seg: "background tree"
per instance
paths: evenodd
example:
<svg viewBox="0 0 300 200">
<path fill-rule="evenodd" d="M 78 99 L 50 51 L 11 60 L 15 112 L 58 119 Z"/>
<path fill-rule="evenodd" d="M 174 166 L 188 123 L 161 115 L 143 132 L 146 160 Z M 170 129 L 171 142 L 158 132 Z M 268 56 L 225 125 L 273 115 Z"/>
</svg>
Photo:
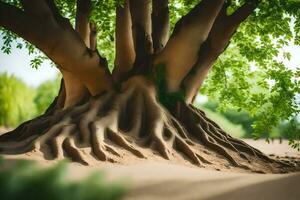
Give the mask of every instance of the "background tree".
<svg viewBox="0 0 300 200">
<path fill-rule="evenodd" d="M 10 127 L 15 126 L 23 122 L 27 119 L 34 117 L 36 113 L 36 108 L 33 101 L 35 94 L 35 90 L 27 86 L 20 80 L 11 75 L 11 77 L 5 73 L 0 75 L 0 125 Z M 15 97 L 16 93 L 18 96 L 17 98 Z"/>
<path fill-rule="evenodd" d="M 34 102 L 37 108 L 37 112 L 40 114 L 43 114 L 47 109 L 52 102 L 53 100 L 56 96 L 58 92 L 59 86 L 60 88 L 61 79 L 62 78 L 58 77 L 54 80 L 51 80 L 43 82 L 36 90 L 36 95 L 34 99 Z"/>
<path fill-rule="evenodd" d="M 261 166 L 270 171 L 287 170 L 296 167 L 287 163 L 271 159 L 262 153 L 243 142 L 231 137 L 192 104 L 200 87 L 216 96 L 224 104 L 229 103 L 245 108 L 261 118 L 255 125 L 256 134 L 267 132 L 282 119 L 288 119 L 300 112 L 295 98 L 299 90 L 298 70 L 289 70 L 274 58 L 280 54 L 278 50 L 290 41 L 299 44 L 299 2 L 278 0 L 270 1 L 227 1 L 223 0 L 181 1 L 128 0 L 117 2 L 80 0 L 76 1 L 30 0 L 12 1 L 0 1 L 0 26 L 16 34 L 35 46 L 54 62 L 63 75 L 63 82 L 58 96 L 48 109 L 45 114 L 22 125 L 14 131 L 0 137 L 2 152 L 21 153 L 34 149 L 51 152 L 53 158 L 68 156 L 76 161 L 87 164 L 89 158 L 82 152 L 87 146 L 95 159 L 113 161 L 115 156 L 121 156 L 119 152 L 123 149 L 140 158 L 148 157 L 143 152 L 142 148 L 150 148 L 166 159 L 184 156 L 197 165 L 227 164 L 245 169 L 257 170 Z M 108 61 L 98 53 L 106 45 L 110 48 L 115 29 L 115 61 Z M 214 64 L 214 69 L 205 85 L 203 83 Z M 251 70 L 249 63 L 257 65 L 258 71 Z M 275 81 L 273 87 L 266 83 L 269 78 Z M 5 31 L 4 38 L 16 37 Z M 106 54 L 111 59 L 113 50 Z M 108 69 L 115 64 L 112 74 Z M 11 43 L 5 41 L 4 49 Z M 169 27 L 173 30 L 169 38 Z M 179 19 L 174 26 L 174 20 Z"/>
</svg>

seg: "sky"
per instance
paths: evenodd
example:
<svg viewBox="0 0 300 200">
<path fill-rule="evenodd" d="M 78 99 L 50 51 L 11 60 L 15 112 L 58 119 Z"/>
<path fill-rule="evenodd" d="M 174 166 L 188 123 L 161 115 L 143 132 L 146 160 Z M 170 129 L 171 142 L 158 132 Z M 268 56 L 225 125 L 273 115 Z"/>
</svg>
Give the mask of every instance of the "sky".
<svg viewBox="0 0 300 200">
<path fill-rule="evenodd" d="M 29 85 L 35 87 L 36 87 L 46 80 L 50 80 L 55 78 L 59 72 L 55 67 L 51 66 L 50 62 L 44 62 L 39 69 L 35 69 L 30 66 L 30 60 L 34 57 L 29 55 L 26 49 L 19 49 L 13 48 L 11 54 L 7 55 L 0 52 L 0 74 L 6 72 L 15 76 L 19 78 Z M 282 50 L 287 51 L 291 53 L 292 57 L 290 61 L 285 60 L 279 57 L 279 60 L 282 60 L 288 68 L 295 69 L 300 66 L 300 47 L 291 44 Z M 0 45 L 2 42 L 0 38 Z"/>
<path fill-rule="evenodd" d="M 0 74 L 6 72 L 9 74 L 13 74 L 15 76 L 19 78 L 29 85 L 35 87 L 39 85 L 43 82 L 48 80 L 55 79 L 57 75 L 59 72 L 56 67 L 51 66 L 50 62 L 45 62 L 38 68 L 40 69 L 35 69 L 30 66 L 30 60 L 35 57 L 32 55 L 28 55 L 28 51 L 25 49 L 20 50 L 20 49 L 13 48 L 11 54 L 7 55 L 0 52 Z M 0 45 L 1 43 L 1 38 L 0 40 Z"/>
</svg>

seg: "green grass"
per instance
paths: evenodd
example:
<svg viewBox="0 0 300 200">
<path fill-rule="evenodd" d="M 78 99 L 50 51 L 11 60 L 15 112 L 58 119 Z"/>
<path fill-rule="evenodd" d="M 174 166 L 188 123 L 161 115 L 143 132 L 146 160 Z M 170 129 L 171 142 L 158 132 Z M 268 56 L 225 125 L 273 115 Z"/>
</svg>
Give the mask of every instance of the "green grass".
<svg viewBox="0 0 300 200">
<path fill-rule="evenodd" d="M 115 183 L 107 184 L 104 179 L 103 174 L 93 174 L 84 180 L 74 181 L 68 181 L 66 177 L 67 166 L 66 162 L 62 162 L 50 168 L 42 169 L 32 162 L 28 161 L 21 161 L 9 169 L 1 167 L 0 172 L 0 199 L 3 200 L 120 200 L 126 193 L 126 189 L 122 183 Z"/>
</svg>

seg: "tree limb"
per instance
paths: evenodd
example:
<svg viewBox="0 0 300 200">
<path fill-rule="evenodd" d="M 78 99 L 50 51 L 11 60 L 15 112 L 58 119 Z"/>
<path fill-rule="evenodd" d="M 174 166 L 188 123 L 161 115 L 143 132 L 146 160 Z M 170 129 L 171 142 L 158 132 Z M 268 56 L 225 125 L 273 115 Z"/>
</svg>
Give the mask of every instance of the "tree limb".
<svg viewBox="0 0 300 200">
<path fill-rule="evenodd" d="M 30 15 L 36 15 L 41 17 L 44 16 L 49 16 L 51 15 L 51 11 L 49 9 L 48 5 L 45 1 L 41 0 L 20 0 L 20 1 L 25 12 L 29 14 Z"/>
<path fill-rule="evenodd" d="M 199 89 L 207 75 L 213 64 L 218 57 L 228 46 L 231 38 L 236 31 L 239 26 L 254 10 L 258 5 L 256 1 L 255 2 L 251 1 L 244 4 L 231 15 L 227 16 L 226 12 L 228 4 L 225 4 L 222 9 L 222 10 L 217 18 L 207 39 L 203 44 L 200 49 L 197 62 L 194 66 L 190 71 L 190 72 L 185 78 L 183 82 L 183 87 L 185 88 L 186 96 L 186 103 L 192 103 L 193 99 L 198 93 Z"/>
<path fill-rule="evenodd" d="M 75 105 L 80 102 L 89 95 L 89 93 L 87 89 L 83 83 L 75 76 L 71 73 L 65 70 L 61 69 L 60 70 L 63 76 L 64 82 L 65 93 L 66 93 L 65 97 L 64 108 L 70 107 Z M 90 48 L 90 29 L 89 20 L 88 18 L 90 14 L 91 10 L 91 1 L 89 0 L 77 0 L 76 14 L 75 25 L 75 29 L 78 33 L 81 38 L 84 42 L 87 47 Z M 54 4 L 50 5 L 54 10 L 56 8 L 52 5 Z M 49 2 L 50 3 L 54 1 Z"/>
<path fill-rule="evenodd" d="M 206 40 L 215 20 L 224 3 L 224 0 L 203 0 L 194 8 L 176 24 L 174 31 L 165 48 L 162 52 L 157 55 L 154 62 L 155 66 L 163 64 L 166 68 L 166 79 L 167 89 L 169 92 L 173 92 L 177 91 L 180 87 L 181 82 L 186 75 L 190 70 L 196 62 L 198 57 L 198 52 L 203 42 Z"/>
<path fill-rule="evenodd" d="M 152 38 L 151 35 L 152 31 L 151 16 L 151 0 L 130 0 L 130 10 L 132 22 L 132 31 L 135 50 L 136 55 L 134 64 L 133 69 L 133 73 L 146 73 L 149 69 L 149 62 L 150 56 L 153 52 Z"/>
<path fill-rule="evenodd" d="M 92 52 L 86 48 L 86 46 L 81 38 L 66 20 L 61 17 L 62 21 L 57 22 L 56 14 L 50 15 L 46 18 L 35 17 L 31 16 L 19 9 L 6 3 L 0 2 L 0 26 L 15 33 L 34 45 L 42 51 L 62 69 L 71 73 L 86 85 L 92 95 L 96 95 L 104 91 L 112 89 L 113 83 L 107 69 L 103 64 L 104 63 L 98 53 Z M 47 11 L 51 11 L 50 7 Z"/>
<path fill-rule="evenodd" d="M 90 47 L 90 27 L 89 16 L 91 12 L 91 0 L 77 0 L 76 17 L 75 26 L 75 30 L 78 32 L 82 39 L 85 43 L 88 48 Z"/>
<path fill-rule="evenodd" d="M 124 6 L 125 7 L 118 6 L 116 9 L 116 31 L 115 29 L 116 45 L 115 66 L 113 72 L 113 76 L 116 81 L 121 79 L 123 75 L 127 73 L 132 68 L 135 58 L 135 52 L 133 39 L 132 32 L 132 24 L 130 11 L 129 4 L 129 0 L 126 0 Z"/>
<path fill-rule="evenodd" d="M 94 51 L 96 51 L 97 47 L 97 29 L 95 24 L 91 22 L 90 23 L 90 45 L 89 45 L 91 50 Z"/>
<path fill-rule="evenodd" d="M 231 26 L 236 28 L 237 27 L 251 14 L 252 14 L 254 10 L 258 7 L 260 1 L 258 0 L 250 0 L 245 3 L 230 16 L 229 17 L 231 21 Z"/>
<path fill-rule="evenodd" d="M 152 15 L 152 26 L 153 30 L 152 33 L 153 43 L 154 53 L 158 53 L 159 52 L 164 48 L 169 38 L 170 21 L 169 20 L 169 8 L 168 6 L 169 0 L 153 0 L 152 3 L 153 3 L 152 10 L 153 8 Z"/>
<path fill-rule="evenodd" d="M 90 96 L 88 91 L 84 84 L 79 80 L 76 76 L 69 72 L 64 70 L 60 70 L 63 76 L 65 92 L 65 95 L 64 108 L 67 108 L 75 105 L 83 101 L 83 99 L 88 98 L 86 97 Z"/>
</svg>

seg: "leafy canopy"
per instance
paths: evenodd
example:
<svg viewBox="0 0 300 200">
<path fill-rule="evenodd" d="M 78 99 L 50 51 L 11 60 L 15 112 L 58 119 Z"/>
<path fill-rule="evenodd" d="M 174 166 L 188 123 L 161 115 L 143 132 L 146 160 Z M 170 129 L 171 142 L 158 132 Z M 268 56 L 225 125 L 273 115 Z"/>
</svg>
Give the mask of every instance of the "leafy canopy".
<svg viewBox="0 0 300 200">
<path fill-rule="evenodd" d="M 254 135 L 257 137 L 268 134 L 273 127 L 278 125 L 281 121 L 286 120 L 291 122 L 299 112 L 300 74 L 300 68 L 287 68 L 279 58 L 281 57 L 288 61 L 291 57 L 290 53 L 282 50 L 286 45 L 300 45 L 300 0 L 261 0 L 259 7 L 254 12 L 240 27 L 232 39 L 229 47 L 218 60 L 205 83 L 201 93 L 209 96 L 219 101 L 223 109 L 231 107 L 248 112 L 257 119 L 254 124 Z M 98 48 L 103 55 L 107 57 L 111 68 L 113 67 L 114 47 L 115 5 L 124 3 L 120 0 L 112 0 L 100 1 L 93 1 L 94 9 L 90 17 L 92 21 L 96 23 L 98 30 Z M 171 24 L 172 30 L 177 20 L 189 11 L 200 0 L 170 0 L 170 12 Z M 75 8 L 75 0 L 55 0 L 62 14 L 70 19 L 74 24 Z M 1 29 L 3 40 L 2 51 L 6 53 L 10 52 L 16 38 L 14 34 Z M 233 12 L 246 1 L 244 0 L 231 0 L 232 4 L 228 9 L 228 14 Z M 17 48 L 27 48 L 29 53 L 37 53 L 37 50 L 27 43 L 15 43 Z M 300 133 L 297 128 L 290 138 L 295 139 L 300 138 Z M 3 0 L 19 6 L 17 0 Z M 39 63 L 36 59 L 33 66 L 37 67 Z M 37 59 L 45 59 L 38 53 Z"/>
</svg>

